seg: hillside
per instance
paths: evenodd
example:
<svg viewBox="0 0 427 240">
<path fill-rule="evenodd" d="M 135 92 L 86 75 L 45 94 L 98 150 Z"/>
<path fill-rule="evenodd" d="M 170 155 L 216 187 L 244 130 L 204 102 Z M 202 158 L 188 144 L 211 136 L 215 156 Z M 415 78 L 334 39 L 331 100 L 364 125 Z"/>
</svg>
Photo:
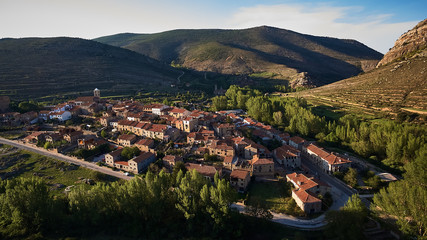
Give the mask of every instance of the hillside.
<svg viewBox="0 0 427 240">
<path fill-rule="evenodd" d="M 415 54 L 420 53 L 427 48 L 427 18 L 419 23 L 412 29 L 401 35 L 389 52 L 386 53 L 383 58 L 378 64 L 378 66 L 385 65 L 397 59 L 403 60 L 403 59 L 411 57 Z"/>
<path fill-rule="evenodd" d="M 104 94 L 116 94 L 143 89 L 152 90 L 164 86 L 169 86 L 175 82 L 180 72 L 155 60 L 126 49 L 116 47 L 89 40 L 63 37 L 59 38 L 0 39 L 0 95 L 9 95 L 16 99 L 25 98 L 34 98 L 42 96 L 60 96 L 64 94 L 76 95 L 86 94 L 96 88 L 100 88 Z"/>
<path fill-rule="evenodd" d="M 343 103 L 347 105 L 355 105 L 364 108 L 388 111 L 393 111 L 402 108 L 412 108 L 420 111 L 427 110 L 427 103 L 426 99 L 427 87 L 427 57 L 418 57 L 407 60 L 395 62 L 358 76 L 350 78 L 331 84 L 314 89 L 298 93 L 297 95 L 308 97 L 313 97 L 326 102 L 324 103 L 333 105 Z"/>
<path fill-rule="evenodd" d="M 247 75 L 254 74 L 262 77 L 292 81 L 294 86 L 298 85 L 319 86 L 352 76 L 373 68 L 381 58 L 381 54 L 357 41 L 306 35 L 286 30 L 265 26 L 241 30 L 221 30 L 217 29 L 201 30 L 176 30 L 153 34 L 135 34 L 127 33 L 97 38 L 96 41 L 132 50 L 168 64 L 173 63 L 199 71 L 215 72 L 225 74 L 240 74 Z"/>
<path fill-rule="evenodd" d="M 371 113 L 374 111 L 397 112 L 401 110 L 423 115 L 427 115 L 427 43 L 425 37 L 427 30 L 427 19 L 422 21 L 411 30 L 405 33 L 396 41 L 395 45 L 384 57 L 375 69 L 369 72 L 331 84 L 314 89 L 294 94 L 300 96 L 307 97 L 320 104 L 343 108 L 355 107 L 361 109 L 366 113 Z"/>
</svg>

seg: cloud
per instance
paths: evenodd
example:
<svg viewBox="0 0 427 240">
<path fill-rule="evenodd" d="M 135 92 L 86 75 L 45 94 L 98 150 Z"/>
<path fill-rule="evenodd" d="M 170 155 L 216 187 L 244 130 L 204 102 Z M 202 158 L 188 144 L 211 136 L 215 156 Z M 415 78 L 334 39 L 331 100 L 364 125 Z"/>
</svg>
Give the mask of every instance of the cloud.
<svg viewBox="0 0 427 240">
<path fill-rule="evenodd" d="M 282 4 L 278 5 L 260 5 L 240 8 L 233 14 L 229 20 L 228 25 L 234 28 L 247 28 L 256 26 L 265 25 L 291 30 L 302 33 L 320 36 L 325 36 L 357 40 L 378 51 L 385 53 L 393 46 L 396 39 L 402 34 L 416 25 L 416 21 L 392 23 L 386 21 L 392 16 L 386 14 L 378 15 L 366 15 L 362 14 L 363 8 L 356 6 L 345 7 L 327 6 L 325 5 L 316 7 L 300 4 Z M 347 19 L 347 21 L 342 20 Z"/>
</svg>

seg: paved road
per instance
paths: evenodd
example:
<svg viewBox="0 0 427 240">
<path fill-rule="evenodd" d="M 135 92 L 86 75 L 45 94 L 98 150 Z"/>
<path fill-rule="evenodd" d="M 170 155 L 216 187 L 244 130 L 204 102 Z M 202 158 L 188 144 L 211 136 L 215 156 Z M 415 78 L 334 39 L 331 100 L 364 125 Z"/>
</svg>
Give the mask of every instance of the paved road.
<svg viewBox="0 0 427 240">
<path fill-rule="evenodd" d="M 58 153 L 51 152 L 41 148 L 36 147 L 16 141 L 14 141 L 3 138 L 0 137 L 0 143 L 5 144 L 11 145 L 15 147 L 33 152 L 49 157 L 62 161 L 75 164 L 89 169 L 103 173 L 109 175 L 126 180 L 130 180 L 132 177 L 124 175 L 122 172 L 113 171 L 112 169 L 101 167 L 93 163 L 86 162 L 82 160 L 77 160 L 68 156 Z"/>
</svg>

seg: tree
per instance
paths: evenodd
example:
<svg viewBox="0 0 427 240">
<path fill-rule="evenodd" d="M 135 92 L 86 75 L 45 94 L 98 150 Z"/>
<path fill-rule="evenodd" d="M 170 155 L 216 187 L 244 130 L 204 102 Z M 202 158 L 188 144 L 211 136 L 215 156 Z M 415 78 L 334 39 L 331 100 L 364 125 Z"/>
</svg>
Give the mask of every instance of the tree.
<svg viewBox="0 0 427 240">
<path fill-rule="evenodd" d="M 325 232 L 329 238 L 335 237 L 338 239 L 352 239 L 356 240 L 359 239 L 363 239 L 363 226 L 365 221 L 367 217 L 368 211 L 366 207 L 361 200 L 357 194 L 350 197 L 345 206 L 338 211 L 331 211 L 326 213 L 326 219 L 328 222 L 327 228 Z"/>
<path fill-rule="evenodd" d="M 0 182 L 0 233 L 4 234 L 11 237 L 17 237 L 28 234 L 40 232 L 44 230 L 55 221 L 53 211 L 53 199 L 50 194 L 46 184 L 39 178 L 18 178 Z"/>
<path fill-rule="evenodd" d="M 47 149 L 53 148 L 52 147 L 52 143 L 50 142 L 45 142 L 44 144 L 44 148 Z"/>
<path fill-rule="evenodd" d="M 103 138 L 107 138 L 108 135 L 106 131 L 105 130 L 105 129 L 101 131 L 101 137 Z"/>
<path fill-rule="evenodd" d="M 357 170 L 353 168 L 349 168 L 347 172 L 344 176 L 344 180 L 348 185 L 352 187 L 356 187 L 357 183 Z"/>
<path fill-rule="evenodd" d="M 134 157 L 139 155 L 141 151 L 136 147 L 126 147 L 122 150 L 121 155 L 122 157 L 127 160 L 132 159 Z"/>
<path fill-rule="evenodd" d="M 280 111 L 275 112 L 273 114 L 273 118 L 274 124 L 278 125 L 279 126 L 283 124 L 283 113 Z"/>
<path fill-rule="evenodd" d="M 401 231 L 409 235 L 417 235 L 423 237 L 427 236 L 427 219 L 426 215 L 427 209 L 427 165 L 425 160 L 427 159 L 427 149 L 423 149 L 418 152 L 415 160 L 405 166 L 406 173 L 404 175 L 404 179 L 396 182 L 390 183 L 388 187 L 380 190 L 380 192 L 374 195 L 373 201 L 374 205 L 371 209 L 380 213 L 386 213 L 395 217 L 398 219 L 397 223 L 400 227 Z"/>
</svg>

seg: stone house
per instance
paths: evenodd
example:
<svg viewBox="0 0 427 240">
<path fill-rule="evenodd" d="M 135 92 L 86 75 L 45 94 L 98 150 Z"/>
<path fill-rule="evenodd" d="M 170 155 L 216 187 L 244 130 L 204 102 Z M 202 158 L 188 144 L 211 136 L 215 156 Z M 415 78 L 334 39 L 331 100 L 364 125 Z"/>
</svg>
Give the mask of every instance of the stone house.
<svg viewBox="0 0 427 240">
<path fill-rule="evenodd" d="M 301 158 L 300 151 L 289 145 L 284 145 L 275 149 L 273 152 L 273 157 L 276 161 L 277 162 L 283 166 L 289 168 L 296 168 L 301 167 Z"/>
<path fill-rule="evenodd" d="M 250 182 L 250 172 L 246 170 L 240 169 L 236 169 L 232 171 L 230 175 L 230 185 L 234 187 L 239 192 L 245 192 Z"/>
<path fill-rule="evenodd" d="M 122 134 L 124 135 L 120 135 L 117 139 L 117 142 L 121 145 L 127 147 L 129 147 L 135 143 L 137 139 L 137 137 L 136 135 L 126 134 Z"/>
<path fill-rule="evenodd" d="M 173 167 L 175 166 L 177 162 L 183 162 L 183 161 L 182 157 L 177 156 L 173 155 L 167 155 L 163 157 L 162 161 L 164 166 L 170 171 L 172 171 Z"/>
<path fill-rule="evenodd" d="M 274 177 L 274 163 L 272 159 L 263 158 L 259 158 L 258 154 L 257 156 L 256 154 L 251 161 L 251 165 L 252 167 L 251 172 L 252 170 L 252 175 L 258 177 L 265 177 L 270 178 Z"/>
</svg>

